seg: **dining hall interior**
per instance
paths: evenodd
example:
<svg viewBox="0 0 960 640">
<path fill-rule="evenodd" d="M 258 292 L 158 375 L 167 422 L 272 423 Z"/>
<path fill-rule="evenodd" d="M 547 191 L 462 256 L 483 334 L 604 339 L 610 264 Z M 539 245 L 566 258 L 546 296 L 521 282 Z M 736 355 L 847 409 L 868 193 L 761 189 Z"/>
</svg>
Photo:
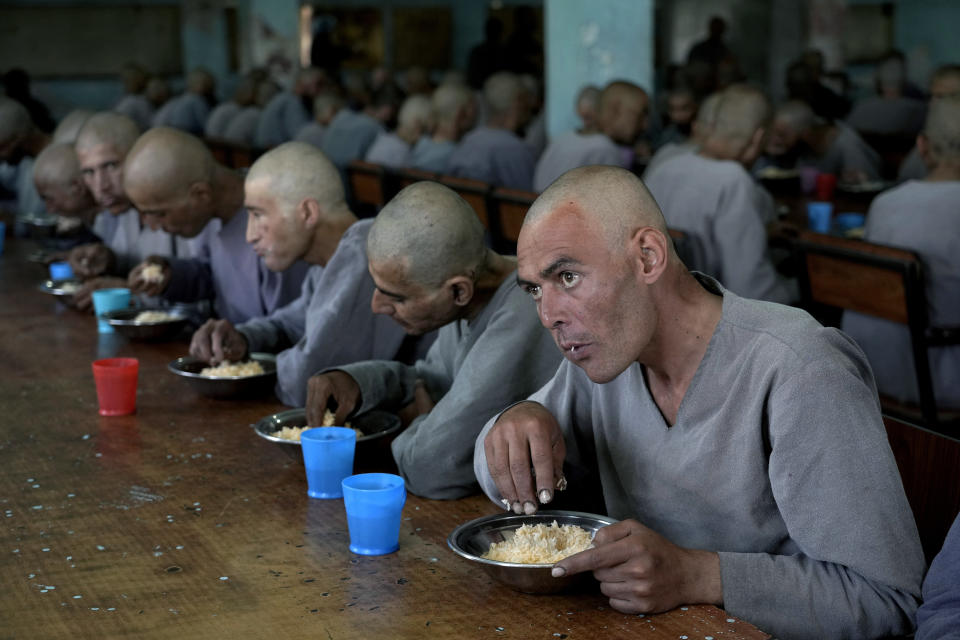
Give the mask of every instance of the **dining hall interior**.
<svg viewBox="0 0 960 640">
<path fill-rule="evenodd" d="M 960 3 L 944 0 L 139 0 L 4 0 L 0 2 L 0 506 L 0 637 L 186 638 L 316 635 L 332 638 L 960 638 L 960 44 Z"/>
</svg>

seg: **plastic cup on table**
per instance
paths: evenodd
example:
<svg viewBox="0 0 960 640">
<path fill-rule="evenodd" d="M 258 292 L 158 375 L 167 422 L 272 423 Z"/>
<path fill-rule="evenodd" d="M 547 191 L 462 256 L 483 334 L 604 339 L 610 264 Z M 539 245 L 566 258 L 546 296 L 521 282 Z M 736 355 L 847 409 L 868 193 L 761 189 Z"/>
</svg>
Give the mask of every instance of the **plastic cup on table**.
<svg viewBox="0 0 960 640">
<path fill-rule="evenodd" d="M 368 473 L 350 476 L 342 481 L 342 487 L 350 540 L 349 549 L 356 554 L 365 555 L 382 555 L 391 553 L 399 549 L 399 534 L 402 510 L 406 499 L 405 483 L 402 477 L 393 474 L 381 473 Z"/>
<path fill-rule="evenodd" d="M 103 416 L 116 416 L 132 414 L 136 412 L 136 397 L 139 363 L 136 358 L 107 358 L 94 361 L 92 366 L 99 406 L 99 414 Z"/>
<path fill-rule="evenodd" d="M 102 315 L 108 312 L 128 308 L 130 301 L 130 290 L 126 288 L 109 288 L 97 290 L 92 292 L 92 297 L 95 313 L 97 317 L 98 329 L 99 333 L 114 333 L 114 329 Z"/>
<path fill-rule="evenodd" d="M 808 221 L 808 225 L 811 230 L 820 233 L 829 233 L 831 226 L 831 221 L 833 210 L 833 204 L 829 202 L 809 202 L 807 205 Z"/>
<path fill-rule="evenodd" d="M 816 188 L 817 179 L 819 174 L 818 168 L 813 167 L 801 167 L 799 170 L 802 192 L 805 194 L 812 194 Z"/>
<path fill-rule="evenodd" d="M 343 497 L 341 481 L 352 474 L 356 439 L 356 433 L 353 429 L 344 427 L 318 427 L 302 432 L 300 438 L 301 446 L 308 483 L 308 496 L 313 498 L 330 499 Z"/>
<path fill-rule="evenodd" d="M 50 263 L 49 268 L 50 277 L 54 280 L 63 280 L 73 278 L 74 274 L 70 265 L 69 262 L 63 261 Z"/>
<path fill-rule="evenodd" d="M 832 200 L 837 181 L 836 175 L 827 173 L 821 173 L 817 175 L 815 182 L 815 191 L 816 198 L 820 201 Z"/>
</svg>

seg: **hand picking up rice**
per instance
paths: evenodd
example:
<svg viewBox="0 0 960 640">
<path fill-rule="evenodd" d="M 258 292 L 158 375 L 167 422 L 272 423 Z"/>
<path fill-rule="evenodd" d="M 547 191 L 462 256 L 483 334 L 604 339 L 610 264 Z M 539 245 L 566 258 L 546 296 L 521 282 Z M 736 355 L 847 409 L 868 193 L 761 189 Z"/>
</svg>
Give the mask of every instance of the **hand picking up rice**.
<svg viewBox="0 0 960 640">
<path fill-rule="evenodd" d="M 272 433 L 273 436 L 282 439 L 296 441 L 300 442 L 300 437 L 303 431 L 313 427 L 308 426 L 300 427 L 290 427 L 286 426 Z M 325 412 L 322 422 L 321 427 L 326 427 L 335 426 L 335 416 L 328 408 Z M 353 428 L 348 420 L 344 426 L 353 429 L 358 439 L 366 435 L 359 429 Z"/>
<path fill-rule="evenodd" d="M 501 542 L 494 542 L 482 557 L 493 561 L 527 564 L 553 564 L 567 557 L 590 548 L 592 542 L 590 532 L 576 525 L 559 525 L 555 519 L 551 525 L 538 524 L 534 525 L 525 524 L 515 530 L 512 537 Z"/>
<path fill-rule="evenodd" d="M 251 361 L 240 363 L 225 362 L 215 367 L 206 367 L 200 371 L 200 376 L 213 377 L 247 377 L 265 373 L 264 369 L 258 361 Z"/>
<path fill-rule="evenodd" d="M 151 263 L 145 266 L 140 273 L 140 279 L 145 282 L 150 283 L 160 283 L 164 280 L 163 267 L 158 264 Z"/>
<path fill-rule="evenodd" d="M 144 323 L 152 323 L 165 322 L 179 319 L 180 317 L 163 311 L 142 311 L 135 316 L 134 321 Z"/>
</svg>

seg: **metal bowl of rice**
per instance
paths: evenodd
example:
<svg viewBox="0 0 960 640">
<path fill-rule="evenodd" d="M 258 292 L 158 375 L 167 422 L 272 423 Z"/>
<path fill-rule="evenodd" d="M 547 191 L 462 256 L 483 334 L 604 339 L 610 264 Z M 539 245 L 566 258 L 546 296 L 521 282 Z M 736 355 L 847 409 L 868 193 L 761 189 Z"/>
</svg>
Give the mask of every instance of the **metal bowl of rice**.
<svg viewBox="0 0 960 640">
<path fill-rule="evenodd" d="M 347 425 L 359 431 L 357 439 L 357 453 L 359 454 L 384 444 L 388 445 L 390 440 L 401 431 L 401 421 L 398 415 L 385 411 L 374 410 L 347 419 Z M 301 444 L 299 440 L 281 437 L 280 433 L 286 428 L 301 429 L 307 427 L 306 412 L 303 407 L 284 411 L 264 417 L 252 426 L 257 434 L 266 440 L 283 445 L 294 457 L 301 458 Z"/>
<path fill-rule="evenodd" d="M 259 397 L 273 392 L 276 381 L 276 355 L 255 352 L 248 355 L 248 361 L 257 362 L 262 368 L 264 372 L 253 375 L 231 376 L 212 376 L 201 373 L 209 364 L 191 356 L 181 357 L 169 363 L 168 368 L 171 372 L 180 377 L 197 392 L 208 397 L 238 399 L 236 398 Z"/>
<path fill-rule="evenodd" d="M 547 510 L 531 515 L 518 515 L 511 513 L 503 513 L 482 517 L 458 526 L 448 537 L 447 544 L 454 553 L 477 564 L 494 579 L 520 592 L 535 594 L 557 593 L 572 588 L 591 573 L 585 573 L 557 578 L 551 576 L 552 563 L 524 563 L 493 560 L 483 557 L 491 548 L 491 544 L 510 542 L 522 525 L 552 525 L 555 521 L 559 526 L 574 525 L 584 530 L 591 540 L 599 528 L 616 523 L 616 519 L 600 515 L 573 511 Z"/>
<path fill-rule="evenodd" d="M 158 341 L 172 339 L 182 332 L 189 318 L 181 314 L 161 310 L 123 309 L 108 312 L 102 315 L 114 329 L 118 333 L 130 339 Z"/>
</svg>

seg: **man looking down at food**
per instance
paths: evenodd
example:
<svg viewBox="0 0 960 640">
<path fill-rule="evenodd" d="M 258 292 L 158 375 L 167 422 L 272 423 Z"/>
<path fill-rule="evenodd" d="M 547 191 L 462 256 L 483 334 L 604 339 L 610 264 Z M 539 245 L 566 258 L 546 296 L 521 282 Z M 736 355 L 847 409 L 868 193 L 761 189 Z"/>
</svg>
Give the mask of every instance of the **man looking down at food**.
<svg viewBox="0 0 960 640">
<path fill-rule="evenodd" d="M 127 283 L 133 292 L 160 295 L 171 301 L 190 303 L 212 298 L 216 315 L 233 323 L 239 323 L 268 314 L 298 298 L 308 264 L 298 261 L 282 272 L 271 272 L 246 241 L 248 212 L 243 208 L 244 186 L 242 174 L 217 163 L 208 148 L 194 135 L 172 128 L 158 127 L 144 133 L 129 152 L 124 163 L 124 182 L 126 193 L 147 220 L 159 224 L 165 232 L 183 238 L 202 238 L 200 254 L 193 258 L 149 257 L 130 272 Z"/>
<path fill-rule="evenodd" d="M 411 367 L 397 362 L 360 362 L 324 372 L 310 379 L 307 408 L 309 424 L 317 424 L 332 397 L 336 404 L 335 424 L 342 424 L 347 416 L 376 408 L 399 409 L 414 401 L 420 415 L 392 443 L 393 456 L 410 492 L 437 500 L 458 498 L 477 491 L 477 483 L 470 464 L 474 440 L 486 419 L 504 405 L 526 397 L 550 379 L 561 359 L 540 325 L 532 306 L 515 284 L 515 259 L 497 254 L 483 245 L 484 230 L 472 208 L 453 191 L 435 182 L 418 182 L 402 190 L 378 215 L 367 240 L 368 267 L 376 285 L 371 304 L 374 312 L 391 317 L 410 334 L 419 335 L 439 328 L 437 338 L 424 358 Z"/>
<path fill-rule="evenodd" d="M 586 167 L 566 173 L 531 206 L 518 241 L 518 277 L 567 360 L 543 389 L 490 420 L 476 441 L 475 471 L 483 489 L 495 501 L 529 514 L 553 499 L 555 487 L 578 472 L 601 486 L 586 510 L 602 510 L 623 521 L 599 530 L 593 548 L 555 564 L 555 577 L 592 570 L 615 609 L 631 613 L 661 612 L 684 604 L 715 603 L 780 638 L 883 637 L 911 631 L 925 565 L 918 534 L 883 427 L 873 376 L 859 347 L 838 330 L 821 326 L 802 310 L 739 297 L 702 274 L 689 272 L 676 256 L 658 206 L 636 176 L 614 167 Z"/>
<path fill-rule="evenodd" d="M 282 272 L 301 260 L 313 266 L 308 270 L 298 299 L 266 316 L 235 326 L 227 319 L 210 320 L 193 335 L 189 353 L 212 364 L 242 360 L 252 351 L 277 352 L 277 395 L 286 405 L 304 406 L 307 379 L 322 368 L 363 360 L 398 358 L 405 334 L 391 319 L 375 315 L 368 304 L 375 287 L 367 270 L 366 239 L 373 220 L 358 221 L 347 205 L 338 171 L 320 150 L 305 142 L 287 142 L 258 158 L 246 176 L 244 190 L 248 220 L 246 239 L 271 271 Z"/>
</svg>

